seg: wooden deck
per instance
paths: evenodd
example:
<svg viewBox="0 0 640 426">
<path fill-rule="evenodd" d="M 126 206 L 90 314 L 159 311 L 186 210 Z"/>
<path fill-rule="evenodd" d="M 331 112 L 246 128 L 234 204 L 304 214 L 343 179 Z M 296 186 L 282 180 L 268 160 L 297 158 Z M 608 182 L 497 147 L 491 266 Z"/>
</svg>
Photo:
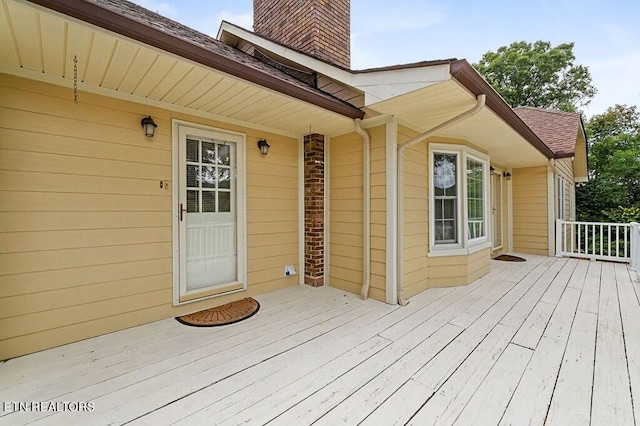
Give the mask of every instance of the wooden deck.
<svg viewBox="0 0 640 426">
<path fill-rule="evenodd" d="M 93 402 L 93 412 L 0 412 L 0 424 L 140 424 L 233 425 L 240 424 L 307 425 L 477 424 L 634 425 L 640 418 L 640 284 L 632 280 L 626 265 L 527 255 L 527 263 L 494 262 L 492 272 L 469 286 L 429 290 L 413 298 L 407 307 L 391 306 L 329 288 L 296 287 L 257 297 L 262 307 L 259 313 L 246 321 L 220 328 L 191 328 L 170 319 L 11 360 L 0 365 L 0 402 L 35 402 Z"/>
</svg>

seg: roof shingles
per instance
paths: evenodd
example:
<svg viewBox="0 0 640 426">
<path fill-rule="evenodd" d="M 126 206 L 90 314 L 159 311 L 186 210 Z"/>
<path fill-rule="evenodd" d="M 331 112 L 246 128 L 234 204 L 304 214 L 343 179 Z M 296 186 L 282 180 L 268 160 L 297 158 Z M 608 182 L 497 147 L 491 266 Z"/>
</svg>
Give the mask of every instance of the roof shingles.
<svg viewBox="0 0 640 426">
<path fill-rule="evenodd" d="M 581 118 L 580 114 L 529 107 L 518 107 L 514 109 L 516 113 L 554 153 L 556 157 L 567 157 L 575 154 L 576 143 L 579 132 L 582 127 Z"/>
</svg>

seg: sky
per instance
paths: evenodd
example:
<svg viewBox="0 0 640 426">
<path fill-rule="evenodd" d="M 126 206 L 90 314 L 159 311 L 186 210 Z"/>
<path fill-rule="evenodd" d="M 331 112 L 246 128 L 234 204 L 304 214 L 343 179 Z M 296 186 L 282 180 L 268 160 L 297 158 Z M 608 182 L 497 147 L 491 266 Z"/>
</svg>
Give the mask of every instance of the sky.
<svg viewBox="0 0 640 426">
<path fill-rule="evenodd" d="M 486 53 L 518 41 L 534 42 L 538 40 L 548 41 L 554 46 L 563 43 L 574 42 L 575 63 L 588 67 L 598 92 L 589 105 L 583 109 L 587 118 L 605 111 L 616 104 L 636 105 L 640 110 L 640 2 L 636 0 L 553 0 L 511 1 L 499 0 L 432 0 L 351 0 L 351 69 L 361 69 L 439 59 L 459 58 L 475 63 Z M 252 0 L 131 0 L 140 5 L 206 34 L 216 37 L 221 21 L 225 20 L 252 31 Z"/>
</svg>

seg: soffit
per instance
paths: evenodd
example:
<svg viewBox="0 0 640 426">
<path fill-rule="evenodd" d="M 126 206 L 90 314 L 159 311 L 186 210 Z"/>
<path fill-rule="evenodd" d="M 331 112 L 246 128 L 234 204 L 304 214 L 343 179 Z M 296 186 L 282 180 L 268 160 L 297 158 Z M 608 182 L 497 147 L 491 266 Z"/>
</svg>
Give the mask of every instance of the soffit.
<svg viewBox="0 0 640 426">
<path fill-rule="evenodd" d="M 1 0 L 0 15 L 0 71 L 29 78 L 35 78 L 69 87 L 73 84 L 74 55 L 78 61 L 78 89 L 160 105 L 170 109 L 178 109 L 214 119 L 226 118 L 279 132 L 302 135 L 311 132 L 331 135 L 344 133 L 353 129 L 352 119 L 281 93 L 125 37 L 24 1 Z"/>
<path fill-rule="evenodd" d="M 452 138 L 465 140 L 487 151 L 493 161 L 507 167 L 527 167 L 547 164 L 548 160 L 545 156 L 486 105 L 479 113 L 437 132 L 434 137 Z M 454 80 L 448 80 L 384 101 L 367 106 L 378 113 L 391 115 L 411 125 L 418 131 L 425 131 L 473 107 L 476 102 L 475 97 Z"/>
</svg>

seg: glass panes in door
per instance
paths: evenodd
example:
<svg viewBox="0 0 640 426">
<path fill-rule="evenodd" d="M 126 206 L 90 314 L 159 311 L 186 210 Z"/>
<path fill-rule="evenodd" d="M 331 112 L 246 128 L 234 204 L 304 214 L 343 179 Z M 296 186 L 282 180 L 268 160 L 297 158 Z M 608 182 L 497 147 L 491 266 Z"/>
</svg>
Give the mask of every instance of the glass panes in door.
<svg viewBox="0 0 640 426">
<path fill-rule="evenodd" d="M 235 178 L 235 160 L 236 146 L 233 142 L 187 136 L 184 152 L 183 164 L 186 170 L 186 270 L 187 292 L 238 281 L 237 270 L 237 218 L 235 204 L 236 183 Z"/>
</svg>

